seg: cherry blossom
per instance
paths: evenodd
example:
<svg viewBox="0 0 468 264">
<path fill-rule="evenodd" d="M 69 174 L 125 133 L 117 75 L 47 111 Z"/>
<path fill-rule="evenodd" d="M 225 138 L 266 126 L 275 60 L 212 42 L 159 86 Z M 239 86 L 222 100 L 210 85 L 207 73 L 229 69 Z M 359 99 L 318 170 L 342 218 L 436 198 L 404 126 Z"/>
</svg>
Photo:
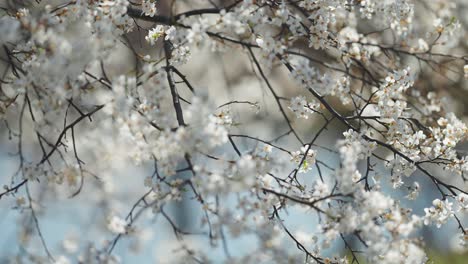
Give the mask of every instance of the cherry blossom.
<svg viewBox="0 0 468 264">
<path fill-rule="evenodd" d="M 5 251 L 1 261 L 47 263 L 123 263 L 137 258 L 159 263 L 356 263 L 425 263 L 430 260 L 424 251 L 433 245 L 422 228 L 434 237 L 444 239 L 439 228 L 446 225 L 458 230 L 449 236 L 465 249 L 468 242 L 464 218 L 468 208 L 467 176 L 468 172 L 466 109 L 468 70 L 466 39 L 466 4 L 461 0 L 448 1 L 378 0 L 308 0 L 164 1 L 147 0 L 79 1 L 6 1 L 0 16 L 0 137 L 1 177 L 0 205 L 8 214 L 4 228 L 14 230 L 10 244 L 22 250 Z"/>
</svg>

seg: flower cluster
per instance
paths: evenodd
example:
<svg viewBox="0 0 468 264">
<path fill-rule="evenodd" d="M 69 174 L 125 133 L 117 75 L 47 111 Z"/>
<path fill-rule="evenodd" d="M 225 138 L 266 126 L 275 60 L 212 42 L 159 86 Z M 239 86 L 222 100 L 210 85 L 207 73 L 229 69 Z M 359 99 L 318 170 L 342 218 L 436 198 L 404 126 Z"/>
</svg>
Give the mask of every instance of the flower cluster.
<svg viewBox="0 0 468 264">
<path fill-rule="evenodd" d="M 304 145 L 299 151 L 295 151 L 291 153 L 291 161 L 292 161 L 299 165 L 299 172 L 306 172 L 312 169 L 315 162 L 316 152 L 308 145 Z"/>
<path fill-rule="evenodd" d="M 404 112 L 407 107 L 407 103 L 403 98 L 403 94 L 413 83 L 413 79 L 410 74 L 410 70 L 408 67 L 407 69 L 400 71 L 394 73 L 386 77 L 384 83 L 379 87 L 379 91 L 375 94 L 378 99 L 378 109 L 382 117 L 391 118 L 395 120 L 402 116 Z"/>
<path fill-rule="evenodd" d="M 144 15 L 152 17 L 157 13 L 157 10 L 155 1 L 148 0 L 144 0 L 142 4 L 142 11 Z"/>
<path fill-rule="evenodd" d="M 452 208 L 453 204 L 447 200 L 444 200 L 436 199 L 432 202 L 433 206 L 434 207 L 426 208 L 424 209 L 425 213 L 424 222 L 425 225 L 428 225 L 434 222 L 438 228 L 442 226 L 444 224 L 452 217 L 454 213 Z"/>
<path fill-rule="evenodd" d="M 157 40 L 164 34 L 164 26 L 158 25 L 157 27 L 152 29 L 149 31 L 147 36 L 145 37 L 146 41 L 150 43 L 150 45 L 154 45 Z"/>
<path fill-rule="evenodd" d="M 299 118 L 308 119 L 310 114 L 314 113 L 315 112 L 319 110 L 320 104 L 315 100 L 308 102 L 304 96 L 298 96 L 291 99 L 289 109 L 295 113 L 297 118 Z"/>
</svg>

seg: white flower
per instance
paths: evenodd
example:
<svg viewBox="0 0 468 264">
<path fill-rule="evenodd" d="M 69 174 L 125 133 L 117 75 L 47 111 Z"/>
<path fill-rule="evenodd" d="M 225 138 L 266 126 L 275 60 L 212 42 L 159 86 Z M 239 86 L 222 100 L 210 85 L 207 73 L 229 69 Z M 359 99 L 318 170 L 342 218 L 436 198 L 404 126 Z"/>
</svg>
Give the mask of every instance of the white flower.
<svg viewBox="0 0 468 264">
<path fill-rule="evenodd" d="M 456 196 L 457 206 L 457 211 L 467 212 L 468 210 L 468 195 L 464 193 L 460 193 Z"/>
<path fill-rule="evenodd" d="M 303 231 L 296 231 L 295 235 L 294 236 L 297 240 L 300 243 L 305 246 L 309 246 L 314 242 L 313 237 L 314 236 Z"/>
<path fill-rule="evenodd" d="M 231 188 L 236 191 L 243 190 L 250 187 L 254 185 L 257 179 L 258 172 L 257 169 L 260 166 L 254 156 L 246 154 L 248 155 L 243 155 L 237 160 L 233 169 L 234 173 L 233 172 L 232 180 L 230 184 Z"/>
<path fill-rule="evenodd" d="M 287 47 L 281 43 L 283 42 L 274 39 L 274 38 L 270 36 L 266 36 L 264 37 L 260 37 L 256 39 L 257 44 L 265 51 L 274 55 L 277 54 L 282 54 L 286 48 Z"/>
<path fill-rule="evenodd" d="M 314 100 L 307 102 L 305 97 L 303 96 L 298 96 L 291 99 L 290 104 L 288 108 L 295 113 L 297 118 L 309 119 L 309 114 L 310 114 L 319 109 L 320 105 L 321 104 Z"/>
<path fill-rule="evenodd" d="M 435 199 L 432 204 L 433 204 L 433 207 L 427 208 L 424 209 L 426 215 L 424 217 L 424 223 L 425 225 L 429 225 L 430 223 L 435 222 L 437 227 L 440 228 L 442 224 L 445 224 L 448 220 L 449 218 L 453 216 L 454 212 L 453 213 L 452 207 L 453 203 L 451 203 L 447 200 L 443 201 L 439 199 Z"/>
<path fill-rule="evenodd" d="M 122 219 L 117 216 L 113 215 L 108 220 L 107 224 L 107 228 L 112 232 L 116 234 L 123 234 L 126 232 L 126 228 L 127 224 L 125 220 Z"/>
<path fill-rule="evenodd" d="M 321 181 L 317 181 L 314 186 L 312 196 L 319 197 L 323 197 L 330 194 L 329 186 L 325 183 Z"/>
<path fill-rule="evenodd" d="M 271 147 L 273 146 L 265 144 L 262 150 L 267 154 L 271 153 L 273 148 Z"/>
<path fill-rule="evenodd" d="M 200 19 L 200 20 L 191 24 L 191 26 L 187 33 L 186 37 L 189 43 L 192 43 L 198 45 L 205 40 L 206 36 L 207 36 L 205 31 L 208 24 L 208 23 L 205 19 L 201 18 Z"/>
<path fill-rule="evenodd" d="M 418 39 L 418 43 L 416 51 L 419 52 L 425 52 L 429 50 L 429 46 L 427 42 L 424 39 L 420 38 Z"/>
<path fill-rule="evenodd" d="M 164 35 L 165 30 L 165 26 L 161 25 L 157 25 L 157 26 L 149 31 L 147 36 L 145 37 L 146 41 L 150 43 L 150 45 L 154 45 L 159 38 Z"/>
<path fill-rule="evenodd" d="M 315 162 L 316 152 L 310 148 L 309 149 L 309 145 L 303 145 L 305 146 L 301 147 L 300 151 L 296 151 L 291 153 L 292 157 L 291 156 L 291 161 L 293 161 L 297 164 L 300 164 L 299 171 L 300 172 L 306 172 L 312 169 L 312 165 L 316 163 Z M 307 152 L 307 154 L 305 158 L 304 157 Z"/>
<path fill-rule="evenodd" d="M 156 7 L 156 3 L 149 0 L 144 0 L 142 3 L 142 12 L 147 16 L 153 17 L 156 13 L 157 11 Z"/>
<path fill-rule="evenodd" d="M 361 205 L 364 210 L 372 217 L 377 216 L 381 214 L 386 210 L 391 208 L 391 207 L 394 203 L 394 201 L 390 198 L 378 191 L 365 191 L 361 193 L 361 197 L 360 197 L 362 200 Z"/>
<path fill-rule="evenodd" d="M 65 251 L 66 252 L 70 254 L 76 253 L 77 252 L 79 248 L 79 244 L 77 238 L 74 236 L 70 236 L 68 237 L 62 241 L 62 246 Z"/>
<path fill-rule="evenodd" d="M 468 246 L 468 229 L 464 229 L 462 233 L 458 235 L 459 243 L 459 245 L 463 247 L 463 248 L 467 248 Z"/>
<path fill-rule="evenodd" d="M 401 116 L 406 109 L 407 105 L 406 101 L 403 98 L 403 94 L 407 89 L 413 85 L 413 80 L 409 72 L 410 71 L 409 67 L 400 71 L 397 71 L 386 77 L 384 83 L 380 86 L 379 90 L 376 94 L 378 101 L 378 107 L 380 114 L 381 112 L 382 117 L 389 118 L 396 120 Z"/>
<path fill-rule="evenodd" d="M 173 65 L 177 65 L 184 64 L 189 60 L 191 53 L 190 54 L 190 49 L 189 47 L 184 45 L 179 45 L 181 46 L 176 46 L 172 52 L 172 56 L 171 61 Z"/>
<path fill-rule="evenodd" d="M 165 40 L 167 40 L 174 41 L 177 34 L 177 32 L 176 27 L 172 26 L 171 26 L 165 31 L 166 37 L 165 35 Z"/>
<path fill-rule="evenodd" d="M 228 141 L 228 133 L 226 129 L 219 121 L 219 117 L 215 116 L 211 116 L 209 117 L 209 121 L 205 126 L 204 131 L 206 135 L 207 139 L 212 147 L 218 146 Z"/>
</svg>

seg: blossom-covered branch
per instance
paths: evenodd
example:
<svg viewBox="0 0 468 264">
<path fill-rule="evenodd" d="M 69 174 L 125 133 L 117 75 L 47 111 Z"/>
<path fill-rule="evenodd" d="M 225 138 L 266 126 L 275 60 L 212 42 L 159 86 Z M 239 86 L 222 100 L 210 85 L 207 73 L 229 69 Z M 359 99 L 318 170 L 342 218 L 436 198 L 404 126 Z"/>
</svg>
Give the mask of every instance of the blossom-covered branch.
<svg viewBox="0 0 468 264">
<path fill-rule="evenodd" d="M 0 202 L 18 213 L 18 243 L 22 251 L 4 257 L 41 263 L 117 263 L 127 258 L 127 249 L 143 248 L 150 243 L 153 226 L 166 227 L 173 248 L 157 258 L 159 262 L 234 263 L 358 263 L 363 259 L 370 263 L 424 263 L 428 260 L 421 231 L 424 226 L 456 225 L 460 248 L 468 245 L 464 219 L 468 206 L 468 190 L 465 185 L 468 159 L 462 148 L 468 134 L 464 121 L 468 65 L 463 1 L 369 0 L 281 0 L 177 1 L 77 0 L 51 4 L 44 1 L 5 1 L 0 22 L 2 52 L 0 56 L 0 110 L 2 149 L 7 149 L 18 166 L 8 175 L 4 175 Z M 75 214 L 87 217 L 76 226 L 87 231 L 80 239 L 62 241 L 63 247 L 55 247 L 42 224 L 51 221 L 54 205 L 77 203 Z M 185 215 L 181 217 L 170 209 L 179 207 Z M 250 241 L 246 249 L 237 245 L 246 239 Z"/>
</svg>

